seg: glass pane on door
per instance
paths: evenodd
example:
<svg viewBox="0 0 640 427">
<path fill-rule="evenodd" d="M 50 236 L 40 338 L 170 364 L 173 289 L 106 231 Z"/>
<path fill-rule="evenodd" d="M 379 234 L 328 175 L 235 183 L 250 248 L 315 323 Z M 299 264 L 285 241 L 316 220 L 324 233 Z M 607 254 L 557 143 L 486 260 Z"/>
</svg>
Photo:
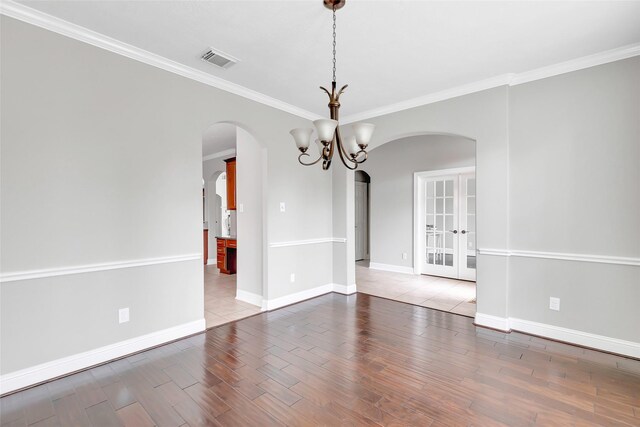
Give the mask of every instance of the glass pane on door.
<svg viewBox="0 0 640 427">
<path fill-rule="evenodd" d="M 425 218 L 426 230 L 426 255 L 425 260 L 427 264 L 435 266 L 442 266 L 453 267 L 455 251 L 454 248 L 454 236 L 452 232 L 455 223 L 454 210 L 454 179 L 442 179 L 426 182 L 426 214 Z"/>
<path fill-rule="evenodd" d="M 466 267 L 472 269 L 476 269 L 476 223 L 476 205 L 475 182 L 475 178 L 467 178 L 465 187 L 466 187 L 465 195 L 466 199 L 466 220 L 467 228 Z"/>
</svg>

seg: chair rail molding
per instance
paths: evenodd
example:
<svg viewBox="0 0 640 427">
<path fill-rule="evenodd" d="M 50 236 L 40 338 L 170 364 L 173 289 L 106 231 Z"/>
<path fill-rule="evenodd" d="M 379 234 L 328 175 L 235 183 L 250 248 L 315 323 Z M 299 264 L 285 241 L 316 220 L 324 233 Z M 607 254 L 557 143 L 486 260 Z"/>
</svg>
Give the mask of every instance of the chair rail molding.
<svg viewBox="0 0 640 427">
<path fill-rule="evenodd" d="M 486 248 L 479 248 L 477 252 L 481 255 L 495 256 L 514 257 L 537 258 L 583 262 L 636 266 L 640 266 L 640 258 L 634 257 L 623 257 L 589 254 L 580 254 L 557 252 L 529 251 L 523 250 L 513 250 Z"/>
<path fill-rule="evenodd" d="M 0 283 L 43 278 L 76 274 L 95 272 L 119 269 L 154 265 L 189 261 L 202 259 L 202 254 L 198 253 L 174 256 L 151 258 L 113 262 L 81 265 L 77 266 L 63 267 L 44 269 L 23 271 L 4 273 L 0 273 Z"/>
<path fill-rule="evenodd" d="M 346 243 L 346 238 L 330 237 L 325 238 L 307 239 L 301 240 L 287 241 L 277 242 L 273 242 L 269 243 L 269 247 L 275 248 L 278 247 L 284 247 L 306 245 L 314 244 L 331 243 Z"/>
</svg>

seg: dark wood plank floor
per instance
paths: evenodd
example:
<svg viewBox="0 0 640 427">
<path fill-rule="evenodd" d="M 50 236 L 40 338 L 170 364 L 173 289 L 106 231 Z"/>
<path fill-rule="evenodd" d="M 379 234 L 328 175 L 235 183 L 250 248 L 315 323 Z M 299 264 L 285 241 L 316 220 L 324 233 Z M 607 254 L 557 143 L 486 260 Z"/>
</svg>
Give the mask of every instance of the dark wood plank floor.
<svg viewBox="0 0 640 427">
<path fill-rule="evenodd" d="M 348 297 L 332 294 L 213 329 L 204 333 L 0 399 L 2 426 L 166 426 L 393 425 L 434 426 L 625 425 L 640 426 L 640 362 L 520 334 L 504 334 L 474 327 L 469 318 L 360 294 Z"/>
</svg>

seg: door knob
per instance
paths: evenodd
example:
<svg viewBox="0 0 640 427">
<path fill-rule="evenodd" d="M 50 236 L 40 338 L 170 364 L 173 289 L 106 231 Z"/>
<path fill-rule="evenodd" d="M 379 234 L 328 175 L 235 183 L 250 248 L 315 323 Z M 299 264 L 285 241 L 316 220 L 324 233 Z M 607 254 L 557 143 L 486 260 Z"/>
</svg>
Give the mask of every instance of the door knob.
<svg viewBox="0 0 640 427">
<path fill-rule="evenodd" d="M 466 230 L 461 230 L 461 234 L 466 234 Z"/>
<path fill-rule="evenodd" d="M 457 234 L 459 232 L 456 230 L 452 230 L 453 235 L 454 234 Z"/>
</svg>

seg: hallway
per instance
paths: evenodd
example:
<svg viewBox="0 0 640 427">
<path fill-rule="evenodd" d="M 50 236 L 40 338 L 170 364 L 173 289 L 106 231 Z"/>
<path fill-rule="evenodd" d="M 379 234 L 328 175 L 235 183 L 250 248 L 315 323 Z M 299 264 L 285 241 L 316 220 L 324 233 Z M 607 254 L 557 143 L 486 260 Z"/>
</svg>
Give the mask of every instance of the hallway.
<svg viewBox="0 0 640 427">
<path fill-rule="evenodd" d="M 360 261 L 356 263 L 356 280 L 358 292 L 398 301 L 462 315 L 474 318 L 476 311 L 476 282 L 471 282 L 424 275 L 413 275 L 368 269 L 368 262 Z"/>
</svg>

